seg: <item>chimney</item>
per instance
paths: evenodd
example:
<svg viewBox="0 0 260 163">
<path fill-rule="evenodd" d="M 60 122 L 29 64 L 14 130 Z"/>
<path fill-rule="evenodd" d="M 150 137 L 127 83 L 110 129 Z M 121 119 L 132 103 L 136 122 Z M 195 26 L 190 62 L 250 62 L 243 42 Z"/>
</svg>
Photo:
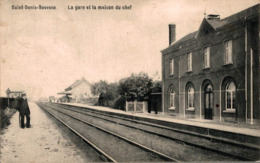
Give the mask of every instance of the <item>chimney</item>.
<svg viewBox="0 0 260 163">
<path fill-rule="evenodd" d="M 171 43 L 175 41 L 176 37 L 176 33 L 175 31 L 176 29 L 176 25 L 174 24 L 169 24 L 169 45 L 171 45 Z"/>
</svg>

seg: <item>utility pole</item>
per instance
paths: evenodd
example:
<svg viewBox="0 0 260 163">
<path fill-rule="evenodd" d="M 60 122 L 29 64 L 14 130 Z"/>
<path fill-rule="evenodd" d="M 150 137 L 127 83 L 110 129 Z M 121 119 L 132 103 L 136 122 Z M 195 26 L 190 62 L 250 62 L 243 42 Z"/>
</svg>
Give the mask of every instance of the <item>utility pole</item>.
<svg viewBox="0 0 260 163">
<path fill-rule="evenodd" d="M 11 92 L 9 88 L 6 90 L 6 92 L 8 99 L 8 108 L 10 108 L 9 100 L 9 96 Z"/>
</svg>

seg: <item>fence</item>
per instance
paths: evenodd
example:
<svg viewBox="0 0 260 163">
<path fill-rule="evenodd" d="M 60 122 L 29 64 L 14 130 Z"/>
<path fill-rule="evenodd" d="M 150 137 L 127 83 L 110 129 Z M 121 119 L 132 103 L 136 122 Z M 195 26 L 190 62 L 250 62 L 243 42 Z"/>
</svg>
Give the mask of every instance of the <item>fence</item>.
<svg viewBox="0 0 260 163">
<path fill-rule="evenodd" d="M 146 101 L 141 102 L 133 101 L 126 101 L 126 112 L 143 112 L 147 111 L 147 106 L 148 106 Z"/>
<path fill-rule="evenodd" d="M 4 110 L 5 109 L 8 107 L 8 98 L 2 97 L 0 99 L 0 109 Z M 9 98 L 9 106 L 10 108 L 14 108 L 15 106 L 14 107 L 15 103 L 15 99 L 13 98 Z"/>
<path fill-rule="evenodd" d="M 98 103 L 98 97 L 88 97 L 88 98 L 74 99 L 76 98 L 70 99 L 70 101 L 68 102 L 73 103 L 81 103 L 85 104 L 94 105 Z"/>
</svg>

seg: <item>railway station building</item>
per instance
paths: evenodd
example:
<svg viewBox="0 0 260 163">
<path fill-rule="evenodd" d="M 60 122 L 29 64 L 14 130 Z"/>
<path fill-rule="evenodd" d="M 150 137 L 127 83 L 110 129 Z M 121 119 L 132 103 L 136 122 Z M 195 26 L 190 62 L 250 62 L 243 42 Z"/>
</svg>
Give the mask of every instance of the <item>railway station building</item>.
<svg viewBox="0 0 260 163">
<path fill-rule="evenodd" d="M 176 41 L 175 24 L 169 24 L 169 46 L 165 49 L 161 51 L 162 55 L 162 84 L 163 82 L 162 104 L 163 112 L 178 117 L 182 117 L 190 119 L 204 119 L 216 121 L 228 121 L 241 122 L 245 121 L 253 123 L 256 119 L 260 120 L 260 113 L 259 94 L 260 90 L 259 75 L 259 63 L 260 59 L 259 52 L 259 39 L 260 35 L 259 26 L 259 4 L 222 19 L 217 15 L 207 15 L 202 21 L 197 31 L 188 34 L 182 38 Z"/>
<path fill-rule="evenodd" d="M 91 84 L 84 78 L 79 79 L 81 80 L 77 80 L 68 87 L 62 92 L 58 93 L 58 94 L 65 95 L 69 100 L 70 98 L 72 99 L 68 101 L 74 102 L 78 102 L 83 101 L 87 98 L 88 98 L 92 97 L 91 90 Z"/>
</svg>

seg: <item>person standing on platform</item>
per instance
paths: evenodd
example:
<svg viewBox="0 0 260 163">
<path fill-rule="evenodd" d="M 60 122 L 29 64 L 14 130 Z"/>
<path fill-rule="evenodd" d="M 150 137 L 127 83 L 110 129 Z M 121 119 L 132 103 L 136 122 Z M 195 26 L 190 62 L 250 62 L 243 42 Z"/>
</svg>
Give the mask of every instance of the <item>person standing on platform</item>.
<svg viewBox="0 0 260 163">
<path fill-rule="evenodd" d="M 26 94 L 24 94 L 26 93 L 22 94 L 22 97 L 20 101 L 20 109 L 19 107 L 20 116 L 19 114 L 20 119 L 20 123 L 22 130 L 25 127 L 24 122 L 24 117 L 26 117 L 26 127 L 29 128 L 31 127 L 30 122 L 30 111 L 29 106 L 27 100 Z"/>
</svg>

